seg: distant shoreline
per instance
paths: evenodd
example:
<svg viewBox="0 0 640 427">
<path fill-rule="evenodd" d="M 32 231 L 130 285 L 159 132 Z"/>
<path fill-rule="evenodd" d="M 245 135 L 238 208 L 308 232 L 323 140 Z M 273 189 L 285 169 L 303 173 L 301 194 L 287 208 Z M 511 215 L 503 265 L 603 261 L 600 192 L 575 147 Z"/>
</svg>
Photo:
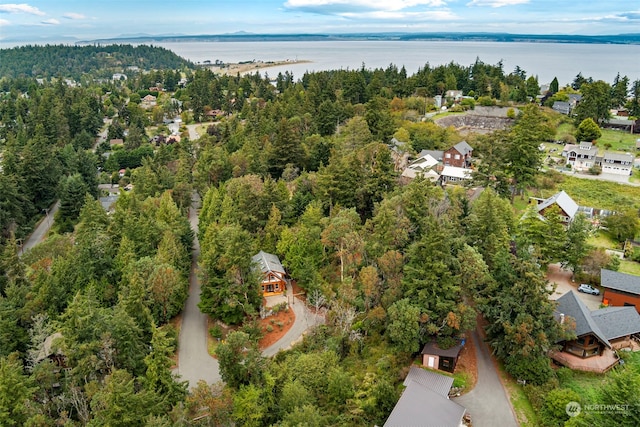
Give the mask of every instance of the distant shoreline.
<svg viewBox="0 0 640 427">
<path fill-rule="evenodd" d="M 301 41 L 444 41 L 511 42 L 589 44 L 628 44 L 635 45 L 640 44 L 640 33 L 609 35 L 530 34 L 490 33 L 458 33 L 438 32 L 436 33 L 363 33 L 341 34 L 233 34 L 211 35 L 144 35 L 112 38 L 75 42 L 79 45 L 87 44 L 140 43 L 169 42 L 266 42 Z"/>
<path fill-rule="evenodd" d="M 222 75 L 234 75 L 239 74 L 241 75 L 262 69 L 286 65 L 310 63 L 313 61 L 307 60 L 280 60 L 278 61 L 251 61 L 236 63 L 215 64 L 199 63 L 198 66 L 210 69 L 214 73 Z"/>
</svg>

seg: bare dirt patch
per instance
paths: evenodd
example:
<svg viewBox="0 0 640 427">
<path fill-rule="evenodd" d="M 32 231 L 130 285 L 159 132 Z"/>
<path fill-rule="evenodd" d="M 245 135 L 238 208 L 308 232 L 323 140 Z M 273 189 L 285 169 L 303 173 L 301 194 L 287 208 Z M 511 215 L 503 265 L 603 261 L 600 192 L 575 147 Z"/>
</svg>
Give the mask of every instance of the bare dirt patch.
<svg viewBox="0 0 640 427">
<path fill-rule="evenodd" d="M 295 322 L 295 314 L 292 309 L 288 308 L 283 310 L 272 316 L 270 316 L 260 320 L 260 327 L 264 335 L 258 344 L 260 349 L 262 350 L 274 344 L 286 334 Z"/>
<path fill-rule="evenodd" d="M 454 373 L 457 374 L 464 374 L 467 378 L 465 393 L 472 390 L 476 385 L 478 377 L 476 349 L 476 344 L 472 336 L 469 334 L 465 345 L 461 351 Z"/>
</svg>

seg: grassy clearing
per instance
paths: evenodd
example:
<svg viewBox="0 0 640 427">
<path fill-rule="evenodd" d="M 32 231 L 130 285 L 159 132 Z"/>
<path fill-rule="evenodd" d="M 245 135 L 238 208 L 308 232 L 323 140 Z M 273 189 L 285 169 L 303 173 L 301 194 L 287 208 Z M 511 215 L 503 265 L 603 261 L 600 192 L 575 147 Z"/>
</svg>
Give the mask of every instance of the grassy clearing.
<svg viewBox="0 0 640 427">
<path fill-rule="evenodd" d="M 601 248 L 610 249 L 621 249 L 620 245 L 614 240 L 611 237 L 605 230 L 598 230 L 596 233 L 589 237 L 587 243 L 592 246 Z"/>
<path fill-rule="evenodd" d="M 580 206 L 589 206 L 603 209 L 618 210 L 622 207 L 629 209 L 640 209 L 640 187 L 635 187 L 607 181 L 582 179 L 566 175 L 562 175 L 554 188 L 536 191 L 534 197 L 549 197 L 558 191 L 565 190 Z"/>
<path fill-rule="evenodd" d="M 611 144 L 611 150 L 627 152 L 635 152 L 635 143 L 638 135 L 636 135 L 625 132 L 609 129 L 601 129 L 602 135 L 597 141 L 597 145 L 604 149 L 606 144 Z"/>
<path fill-rule="evenodd" d="M 640 263 L 634 261 L 626 260 L 621 260 L 619 268 L 619 272 L 635 275 L 640 276 Z"/>
<path fill-rule="evenodd" d="M 569 135 L 573 136 L 575 133 L 575 128 L 573 124 L 569 123 L 563 123 L 558 126 L 558 127 L 556 131 L 556 139 L 561 140 L 566 136 Z"/>
</svg>

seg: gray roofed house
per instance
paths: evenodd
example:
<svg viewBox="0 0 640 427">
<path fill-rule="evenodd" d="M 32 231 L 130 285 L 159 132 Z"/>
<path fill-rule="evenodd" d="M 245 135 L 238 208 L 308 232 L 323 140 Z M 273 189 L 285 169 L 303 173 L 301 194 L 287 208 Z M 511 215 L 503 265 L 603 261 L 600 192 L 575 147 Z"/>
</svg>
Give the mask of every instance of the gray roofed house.
<svg viewBox="0 0 640 427">
<path fill-rule="evenodd" d="M 446 376 L 429 370 L 426 370 L 416 366 L 411 366 L 408 374 L 403 383 L 406 387 L 411 381 L 416 382 L 436 392 L 442 396 L 447 397 L 454 381 L 453 377 Z"/>
<path fill-rule="evenodd" d="M 632 307 L 629 306 L 625 307 L 606 307 L 592 312 L 591 315 L 594 320 L 608 340 L 611 341 L 623 337 L 639 333 L 640 331 L 640 314 Z"/>
<path fill-rule="evenodd" d="M 252 263 L 262 272 L 263 276 L 261 283 L 261 287 L 264 295 L 266 296 L 276 294 L 280 294 L 284 292 L 286 288 L 286 272 L 279 259 L 276 255 L 267 253 L 261 250 L 260 252 L 252 257 Z"/>
<path fill-rule="evenodd" d="M 571 105 L 569 102 L 561 101 L 555 101 L 552 107 L 552 109 L 562 114 L 569 115 L 571 110 Z"/>
<path fill-rule="evenodd" d="M 553 205 L 557 205 L 561 210 L 560 214 L 563 218 L 563 221 L 567 224 L 571 222 L 577 213 L 580 206 L 563 190 L 537 204 L 537 211 L 540 216 L 544 218 L 544 211 Z"/>
<path fill-rule="evenodd" d="M 608 173 L 620 175 L 631 175 L 633 166 L 634 164 L 635 156 L 629 153 L 618 153 L 606 151 L 600 161 L 603 173 Z"/>
<path fill-rule="evenodd" d="M 383 427 L 409 427 L 413 426 L 426 427 L 460 427 L 466 410 L 464 407 L 444 397 L 424 386 L 418 383 L 412 381 L 407 386 L 385 423 Z"/>
<path fill-rule="evenodd" d="M 465 141 L 462 141 L 457 144 L 454 147 L 457 151 L 464 155 L 466 155 L 472 152 L 473 148 Z"/>
<path fill-rule="evenodd" d="M 561 340 L 562 351 L 551 351 L 551 357 L 558 362 L 573 369 L 604 373 L 619 362 L 614 350 L 633 347 L 632 336 L 640 332 L 640 316 L 633 307 L 608 307 L 592 311 L 588 309 L 577 294 L 572 290 L 558 298 L 555 314 L 560 323 L 565 324 L 565 327 L 574 326 L 576 338 L 571 340 Z M 572 325 L 570 318 L 574 321 L 576 325 Z"/>
<path fill-rule="evenodd" d="M 406 427 L 410 426 L 433 427 L 458 427 L 462 425 L 462 420 L 466 411 L 464 407 L 450 400 L 448 394 L 453 382 L 453 378 L 412 366 L 403 384 L 406 388 L 386 421 L 383 427 Z"/>
<path fill-rule="evenodd" d="M 601 269 L 601 285 L 605 288 L 617 290 L 636 295 L 640 295 L 640 276 L 636 276 L 605 269 Z"/>
<path fill-rule="evenodd" d="M 570 291 L 557 299 L 557 304 L 556 311 L 559 315 L 561 322 L 566 321 L 566 316 L 569 316 L 575 320 L 575 335 L 579 337 L 589 334 L 593 334 L 605 345 L 611 349 L 611 345 L 604 333 L 592 317 L 591 312 L 577 295 L 574 291 Z"/>
</svg>

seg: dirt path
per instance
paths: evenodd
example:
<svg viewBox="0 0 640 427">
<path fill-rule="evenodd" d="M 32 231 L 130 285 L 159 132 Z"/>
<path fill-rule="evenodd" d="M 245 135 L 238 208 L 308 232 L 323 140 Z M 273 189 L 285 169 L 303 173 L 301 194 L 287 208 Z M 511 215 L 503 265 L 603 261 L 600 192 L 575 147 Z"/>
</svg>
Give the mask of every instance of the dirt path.
<svg viewBox="0 0 640 427">
<path fill-rule="evenodd" d="M 200 202 L 199 197 L 194 196 L 189 214 L 191 226 L 195 234 L 192 258 L 189 295 L 183 312 L 179 340 L 179 362 L 178 367 L 174 372 L 180 375 L 182 380 L 188 381 L 190 389 L 195 388 L 199 380 L 203 380 L 209 384 L 213 384 L 221 380 L 218 361 L 209 355 L 207 345 L 207 316 L 200 311 L 199 306 L 201 289 L 198 277 L 198 258 L 200 251 L 199 242 L 197 238 L 198 228 L 198 209 Z"/>
</svg>

